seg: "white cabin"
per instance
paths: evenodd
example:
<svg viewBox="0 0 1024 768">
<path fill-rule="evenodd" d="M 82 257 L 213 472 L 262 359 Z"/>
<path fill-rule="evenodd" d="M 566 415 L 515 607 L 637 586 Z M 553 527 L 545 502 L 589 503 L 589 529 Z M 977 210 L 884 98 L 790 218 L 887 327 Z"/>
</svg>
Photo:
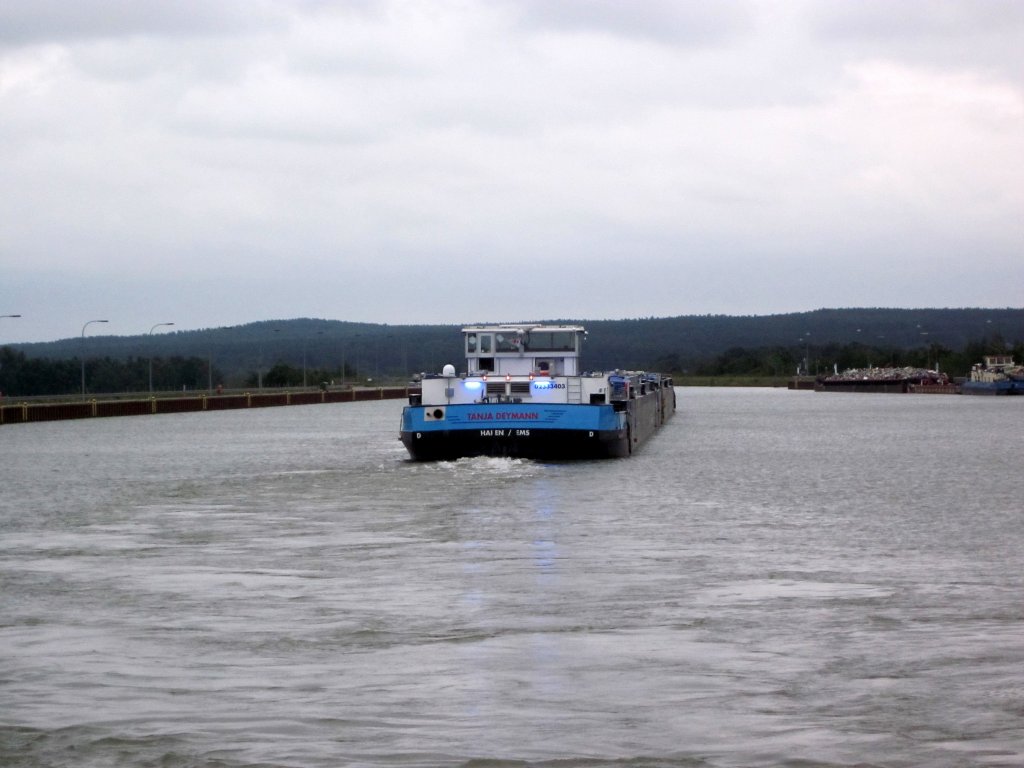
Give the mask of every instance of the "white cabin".
<svg viewBox="0 0 1024 768">
<path fill-rule="evenodd" d="M 989 355 L 983 357 L 984 363 L 980 365 L 976 364 L 972 366 L 970 380 L 973 381 L 990 383 L 1007 380 L 1015 371 L 1016 367 L 1012 355 Z"/>
<path fill-rule="evenodd" d="M 458 374 L 454 365 L 446 364 L 441 374 L 425 374 L 421 383 L 420 404 L 460 403 L 615 404 L 617 408 L 629 401 L 660 387 L 671 387 L 671 380 L 660 375 L 618 371 L 585 373 L 580 372 L 580 357 L 586 332 L 582 326 L 509 324 L 463 328 L 466 369 Z"/>
<path fill-rule="evenodd" d="M 471 375 L 487 374 L 522 376 L 579 376 L 578 363 L 585 332 L 582 326 L 546 326 L 511 324 L 498 326 L 484 326 L 463 328 L 467 373 Z"/>
</svg>

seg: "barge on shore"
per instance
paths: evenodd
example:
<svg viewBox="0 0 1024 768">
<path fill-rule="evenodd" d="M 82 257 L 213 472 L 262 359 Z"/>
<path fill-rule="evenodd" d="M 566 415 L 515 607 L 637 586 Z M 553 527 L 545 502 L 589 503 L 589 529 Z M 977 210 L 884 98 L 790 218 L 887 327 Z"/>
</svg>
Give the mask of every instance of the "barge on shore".
<svg viewBox="0 0 1024 768">
<path fill-rule="evenodd" d="M 509 324 L 462 328 L 467 366 L 460 374 L 453 365 L 445 365 L 441 374 L 423 374 L 420 395 L 412 395 L 401 416 L 400 437 L 413 460 L 428 461 L 480 456 L 557 460 L 623 457 L 631 455 L 675 413 L 676 401 L 671 377 L 657 373 L 620 370 L 589 374 L 579 370 L 580 355 L 586 332 L 582 326 Z"/>
</svg>

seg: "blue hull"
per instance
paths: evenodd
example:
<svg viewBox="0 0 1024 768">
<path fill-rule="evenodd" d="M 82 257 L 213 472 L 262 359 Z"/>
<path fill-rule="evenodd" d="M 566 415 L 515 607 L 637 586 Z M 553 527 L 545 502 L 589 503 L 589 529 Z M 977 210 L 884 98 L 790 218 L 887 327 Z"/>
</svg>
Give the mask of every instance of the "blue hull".
<svg viewBox="0 0 1024 768">
<path fill-rule="evenodd" d="M 1006 381 L 987 382 L 971 381 L 966 381 L 961 386 L 961 394 L 976 395 L 1024 395 L 1024 382 L 1015 380 L 1010 380 Z"/>
<path fill-rule="evenodd" d="M 405 406 L 402 413 L 401 440 L 414 460 L 447 460 L 475 456 L 502 456 L 549 460 L 620 457 L 631 453 L 631 431 L 628 411 L 615 409 L 612 405 L 555 404 L 480 404 L 418 405 Z"/>
</svg>

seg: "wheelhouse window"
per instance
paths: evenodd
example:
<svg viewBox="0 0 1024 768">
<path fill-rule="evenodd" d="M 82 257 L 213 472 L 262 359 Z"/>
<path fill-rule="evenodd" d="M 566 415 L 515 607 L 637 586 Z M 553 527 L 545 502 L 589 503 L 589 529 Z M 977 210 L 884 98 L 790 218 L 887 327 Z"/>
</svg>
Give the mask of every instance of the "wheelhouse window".
<svg viewBox="0 0 1024 768">
<path fill-rule="evenodd" d="M 576 343 L 577 331 L 532 331 L 525 337 L 526 349 L 535 352 L 573 352 L 577 351 Z"/>
<path fill-rule="evenodd" d="M 496 334 L 496 352 L 515 352 L 521 350 L 522 338 L 519 334 L 510 333 L 506 334 Z"/>
</svg>

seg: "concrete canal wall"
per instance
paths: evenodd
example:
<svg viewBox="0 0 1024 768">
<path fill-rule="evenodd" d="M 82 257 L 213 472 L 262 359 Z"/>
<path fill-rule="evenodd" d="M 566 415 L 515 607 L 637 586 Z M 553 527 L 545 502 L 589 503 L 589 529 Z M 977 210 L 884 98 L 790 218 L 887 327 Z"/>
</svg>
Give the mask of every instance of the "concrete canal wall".
<svg viewBox="0 0 1024 768">
<path fill-rule="evenodd" d="M 193 412 L 298 405 L 304 405 L 404 398 L 419 391 L 419 387 L 379 387 L 338 390 L 290 392 L 282 391 L 229 394 L 198 394 L 190 396 L 112 399 L 98 399 L 70 402 L 6 402 L 0 405 L 0 425 L 72 419 Z"/>
</svg>

